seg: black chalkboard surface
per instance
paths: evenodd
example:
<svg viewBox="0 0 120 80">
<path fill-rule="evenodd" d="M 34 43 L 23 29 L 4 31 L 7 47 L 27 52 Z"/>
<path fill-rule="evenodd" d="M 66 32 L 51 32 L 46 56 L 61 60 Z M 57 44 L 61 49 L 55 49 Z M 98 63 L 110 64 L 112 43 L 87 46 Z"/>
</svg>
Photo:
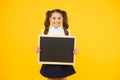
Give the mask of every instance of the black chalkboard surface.
<svg viewBox="0 0 120 80">
<path fill-rule="evenodd" d="M 73 52 L 75 44 L 75 36 L 53 36 L 39 35 L 39 44 L 41 51 L 38 57 L 39 61 L 39 63 L 44 64 L 51 64 L 66 65 L 73 65 L 74 63 L 74 56 Z"/>
</svg>

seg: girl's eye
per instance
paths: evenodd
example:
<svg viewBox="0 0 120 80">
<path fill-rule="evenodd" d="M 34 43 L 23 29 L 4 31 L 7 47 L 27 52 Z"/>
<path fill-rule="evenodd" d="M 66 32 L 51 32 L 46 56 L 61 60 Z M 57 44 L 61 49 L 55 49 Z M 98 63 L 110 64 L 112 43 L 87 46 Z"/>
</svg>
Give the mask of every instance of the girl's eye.
<svg viewBox="0 0 120 80">
<path fill-rule="evenodd" d="M 62 19 L 60 18 L 59 16 L 58 20 Z"/>
<path fill-rule="evenodd" d="M 57 18 L 53 17 L 54 20 Z"/>
</svg>

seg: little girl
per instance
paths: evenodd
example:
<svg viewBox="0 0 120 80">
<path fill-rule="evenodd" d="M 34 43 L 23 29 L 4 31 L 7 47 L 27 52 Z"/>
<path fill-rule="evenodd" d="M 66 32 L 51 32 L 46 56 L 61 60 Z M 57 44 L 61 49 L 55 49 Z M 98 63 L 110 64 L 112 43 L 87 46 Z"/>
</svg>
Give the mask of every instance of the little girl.
<svg viewBox="0 0 120 80">
<path fill-rule="evenodd" d="M 50 35 L 55 36 L 53 35 L 64 36 L 69 36 L 70 34 L 71 33 L 67 31 L 68 27 L 69 27 L 68 22 L 67 14 L 66 12 L 59 9 L 55 9 L 51 11 L 47 11 L 46 13 L 46 17 L 44 25 L 45 25 L 45 29 L 42 34 L 46 35 Z M 43 76 L 48 78 L 48 80 L 68 80 L 65 78 L 68 78 L 66 77 L 76 73 L 72 65 L 51 65 L 43 64 L 41 69 L 40 72 Z M 37 47 L 36 50 L 37 54 L 38 53 L 41 51 L 39 47 Z M 76 47 L 73 52 L 75 55 L 78 51 Z M 51 28 L 50 26 L 51 23 Z"/>
</svg>

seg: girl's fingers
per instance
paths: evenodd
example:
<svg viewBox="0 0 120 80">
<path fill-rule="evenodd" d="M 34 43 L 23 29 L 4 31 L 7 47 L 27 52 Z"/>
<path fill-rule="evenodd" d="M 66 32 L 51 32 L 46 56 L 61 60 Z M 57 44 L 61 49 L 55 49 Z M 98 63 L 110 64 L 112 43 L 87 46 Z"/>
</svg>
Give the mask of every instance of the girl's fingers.
<svg viewBox="0 0 120 80">
<path fill-rule="evenodd" d="M 76 47 L 73 52 L 75 54 L 79 53 L 78 52 L 78 49 Z"/>
<path fill-rule="evenodd" d="M 36 47 L 35 52 L 38 53 L 42 50 L 38 47 Z"/>
</svg>

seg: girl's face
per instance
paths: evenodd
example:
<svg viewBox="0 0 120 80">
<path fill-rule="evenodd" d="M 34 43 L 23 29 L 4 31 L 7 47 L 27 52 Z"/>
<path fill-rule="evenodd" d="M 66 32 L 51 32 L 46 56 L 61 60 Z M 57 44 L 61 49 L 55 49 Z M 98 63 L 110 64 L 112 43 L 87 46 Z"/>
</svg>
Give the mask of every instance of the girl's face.
<svg viewBox="0 0 120 80">
<path fill-rule="evenodd" d="M 56 12 L 52 13 L 52 14 L 50 18 L 50 21 L 53 27 L 54 26 L 56 28 L 60 26 L 61 26 L 62 22 L 63 22 L 63 18 L 61 14 Z"/>
</svg>

